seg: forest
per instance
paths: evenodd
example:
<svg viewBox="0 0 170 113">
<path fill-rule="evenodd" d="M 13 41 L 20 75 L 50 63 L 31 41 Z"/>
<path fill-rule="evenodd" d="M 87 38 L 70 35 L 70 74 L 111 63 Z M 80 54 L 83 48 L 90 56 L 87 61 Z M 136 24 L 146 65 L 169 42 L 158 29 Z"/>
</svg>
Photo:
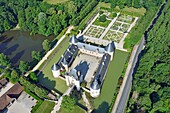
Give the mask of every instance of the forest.
<svg viewBox="0 0 170 113">
<path fill-rule="evenodd" d="M 31 31 L 30 35 L 31 34 L 41 34 L 47 36 L 51 34 L 57 35 L 65 28 L 69 25 L 71 24 L 75 17 L 77 17 L 81 11 L 82 7 L 86 4 L 87 0 L 73 0 L 69 2 L 66 4 L 62 4 L 52 5 L 47 3 L 40 0 L 0 0 L 0 33 L 2 33 L 13 28 L 18 24 L 21 29 L 22 30 L 27 31 Z M 88 0 L 88 4 L 89 4 L 94 1 Z M 85 15 L 79 15 L 82 16 L 79 20 L 80 21 Z M 94 7 L 86 7 L 90 10 Z"/>
<path fill-rule="evenodd" d="M 142 53 L 138 68 L 133 81 L 132 90 L 128 104 L 127 111 L 125 112 L 130 113 L 170 113 L 170 64 L 170 32 L 169 34 L 170 28 L 170 20 L 169 22 L 170 14 L 170 1 L 168 1 L 163 10 L 162 13 L 151 30 L 150 30 L 146 39 L 146 46 Z"/>
</svg>

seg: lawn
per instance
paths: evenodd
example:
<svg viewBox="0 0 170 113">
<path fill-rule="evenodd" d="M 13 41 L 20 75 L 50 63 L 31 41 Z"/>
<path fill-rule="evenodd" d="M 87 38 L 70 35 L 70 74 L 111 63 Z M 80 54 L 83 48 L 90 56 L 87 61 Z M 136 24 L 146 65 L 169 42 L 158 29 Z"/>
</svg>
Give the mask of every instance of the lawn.
<svg viewBox="0 0 170 113">
<path fill-rule="evenodd" d="M 100 22 L 99 19 L 96 19 L 93 24 L 98 26 L 107 27 L 111 21 L 109 20 L 104 21 L 106 22 Z"/>
<path fill-rule="evenodd" d="M 124 66 L 128 56 L 128 53 L 118 50 L 116 50 L 114 56 L 114 57 L 111 63 L 110 64 L 105 80 L 102 87 L 100 96 L 98 98 L 94 99 L 94 106 L 96 110 L 95 109 L 94 113 L 106 113 L 112 101 L 113 95 L 114 95 L 118 80 L 118 79 L 121 75 L 122 72 L 124 68 Z"/>
<path fill-rule="evenodd" d="M 41 105 L 35 112 L 36 113 L 51 113 L 51 112 L 53 109 L 55 105 L 55 103 L 53 102 L 48 101 L 44 101 Z"/>
<path fill-rule="evenodd" d="M 73 112 L 68 112 L 70 113 L 86 113 L 86 111 L 81 108 L 80 107 L 76 105 L 74 111 Z M 62 107 L 57 113 L 69 113 L 67 112 L 65 112 Z"/>
<path fill-rule="evenodd" d="M 54 63 L 58 62 L 58 61 L 63 53 L 64 53 L 67 48 L 69 44 L 69 43 L 68 39 L 64 39 L 66 40 L 62 42 L 55 50 L 57 52 L 51 60 L 49 60 L 48 64 L 47 64 L 42 72 L 39 76 L 39 81 L 42 85 L 51 90 L 53 90 L 57 91 L 61 93 L 64 93 L 68 87 L 66 85 L 65 81 L 62 80 L 58 78 L 54 78 L 52 74 L 51 68 Z M 42 68 L 44 64 L 41 67 L 40 65 L 40 69 Z"/>
<path fill-rule="evenodd" d="M 145 8 L 136 8 L 130 7 L 126 7 L 122 9 L 120 9 L 117 5 L 116 8 L 114 10 L 120 11 L 125 13 L 125 15 L 127 11 L 128 14 L 132 14 L 138 16 L 143 16 L 145 14 L 146 10 Z"/>
<path fill-rule="evenodd" d="M 52 4 L 63 3 L 68 1 L 70 0 L 44 0 L 44 2 L 46 2 L 50 4 Z"/>
</svg>

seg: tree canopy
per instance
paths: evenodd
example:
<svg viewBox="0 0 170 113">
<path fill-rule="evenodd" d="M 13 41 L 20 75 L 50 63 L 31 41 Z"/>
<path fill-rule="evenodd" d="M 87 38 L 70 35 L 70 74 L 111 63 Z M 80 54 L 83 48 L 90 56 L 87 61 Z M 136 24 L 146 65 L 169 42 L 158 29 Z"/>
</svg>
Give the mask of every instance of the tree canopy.
<svg viewBox="0 0 170 113">
<path fill-rule="evenodd" d="M 169 113 L 170 111 L 170 82 L 170 64 L 170 48 L 169 50 L 170 44 L 170 32 L 169 34 L 170 29 L 170 25 L 169 21 L 170 15 L 170 9 L 169 11 L 170 6 L 170 2 L 168 0 L 168 2 L 162 12 L 162 13 L 151 30 L 149 31 L 147 39 L 147 43 L 142 56 L 139 63 L 139 66 L 135 75 L 134 74 L 134 79 L 132 89 L 132 93 L 137 91 L 138 95 L 138 97 L 135 101 L 132 97 L 129 101 L 128 108 L 128 113 L 135 112 L 139 111 L 137 112 L 162 113 Z"/>
</svg>

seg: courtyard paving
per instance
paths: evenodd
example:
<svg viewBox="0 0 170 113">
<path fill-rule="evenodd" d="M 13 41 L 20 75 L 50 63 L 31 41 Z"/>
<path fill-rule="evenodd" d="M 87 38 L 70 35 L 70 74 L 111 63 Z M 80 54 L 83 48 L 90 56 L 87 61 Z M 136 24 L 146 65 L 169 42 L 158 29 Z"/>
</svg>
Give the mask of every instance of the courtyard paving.
<svg viewBox="0 0 170 113">
<path fill-rule="evenodd" d="M 84 80 L 89 83 L 93 80 L 94 76 L 93 75 L 97 68 L 100 62 L 101 58 L 96 58 L 98 57 L 88 55 L 83 53 L 82 53 L 78 55 L 77 56 L 72 65 L 71 68 L 72 69 L 76 67 L 78 67 L 77 70 L 80 70 L 82 74 L 85 74 L 85 76 Z"/>
</svg>

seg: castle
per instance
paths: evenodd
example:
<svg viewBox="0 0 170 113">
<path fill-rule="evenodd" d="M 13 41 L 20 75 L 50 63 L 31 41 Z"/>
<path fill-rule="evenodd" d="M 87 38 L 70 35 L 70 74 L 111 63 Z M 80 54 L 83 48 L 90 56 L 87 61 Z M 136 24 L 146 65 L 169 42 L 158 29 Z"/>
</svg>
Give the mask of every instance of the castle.
<svg viewBox="0 0 170 113">
<path fill-rule="evenodd" d="M 76 57 L 79 57 L 79 54 L 83 54 L 95 57 L 100 59 L 99 62 L 99 63 L 94 73 L 90 73 L 92 80 L 88 81 L 89 87 L 89 89 L 88 87 L 91 96 L 95 98 L 99 96 L 100 95 L 100 91 L 105 78 L 110 61 L 113 59 L 114 50 L 115 50 L 114 42 L 109 43 L 106 47 L 103 48 L 98 46 L 87 44 L 86 42 L 80 41 L 74 36 L 73 35 L 70 39 L 70 45 L 61 57 L 59 61 L 55 64 L 52 66 L 52 70 L 53 76 L 58 79 L 60 78 L 58 78 L 61 74 L 61 72 L 64 72 L 64 76 L 66 81 L 67 86 L 70 86 L 75 85 L 78 91 L 79 89 L 80 91 L 81 83 L 84 81 L 88 82 L 85 79 L 87 75 L 82 73 L 82 71 L 80 70 L 78 70 L 74 67 L 72 67 L 73 62 L 76 60 Z M 90 65 L 90 63 L 86 65 Z M 79 62 L 82 63 L 82 62 L 83 61 Z M 81 68 L 81 69 L 85 70 L 82 68 Z M 86 70 L 88 70 L 87 68 Z"/>
</svg>

